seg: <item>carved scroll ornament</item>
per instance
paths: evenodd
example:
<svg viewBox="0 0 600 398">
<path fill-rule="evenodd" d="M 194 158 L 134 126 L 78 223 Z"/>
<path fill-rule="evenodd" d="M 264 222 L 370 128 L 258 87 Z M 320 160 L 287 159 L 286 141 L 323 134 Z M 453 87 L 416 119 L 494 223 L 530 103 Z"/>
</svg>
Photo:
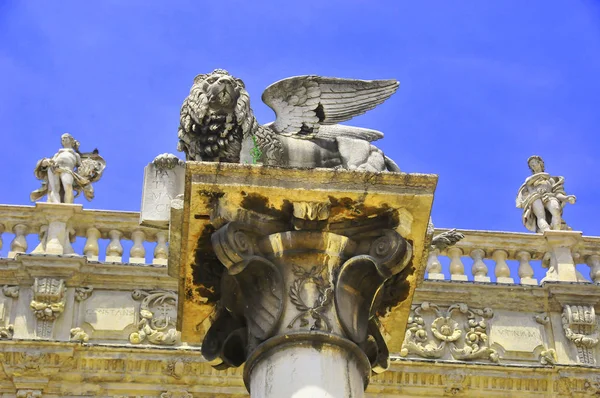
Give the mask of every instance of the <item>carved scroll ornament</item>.
<svg viewBox="0 0 600 398">
<path fill-rule="evenodd" d="M 202 355 L 218 369 L 241 366 L 255 346 L 278 334 L 318 332 L 334 333 L 356 343 L 368 357 L 375 372 L 385 370 L 389 363 L 389 354 L 377 321 L 377 314 L 385 312 L 386 305 L 393 305 L 401 279 L 385 285 L 406 268 L 412 257 L 412 246 L 394 230 L 381 228 L 381 223 L 367 224 L 355 224 L 354 234 L 350 237 L 328 231 L 335 228 L 328 225 L 331 212 L 329 202 L 303 202 L 291 205 L 290 219 L 287 223 L 273 222 L 266 228 L 257 228 L 250 223 L 234 222 L 225 223 L 210 236 L 215 254 L 223 268 L 219 283 L 209 288 L 219 292 L 219 299 L 211 326 L 205 336 L 202 346 Z M 252 219 L 246 215 L 242 219 Z"/>
<path fill-rule="evenodd" d="M 411 354 L 426 358 L 434 359 L 441 358 L 449 351 L 452 357 L 457 360 L 487 359 L 493 362 L 498 362 L 499 357 L 497 351 L 489 347 L 487 330 L 488 326 L 487 319 L 493 318 L 493 312 L 490 308 L 478 309 L 470 308 L 467 304 L 461 303 L 452 305 L 446 310 L 442 310 L 436 305 L 429 302 L 424 302 L 420 305 L 415 307 L 412 314 L 409 318 L 404 344 L 400 356 L 407 356 Z M 428 326 L 422 313 L 433 313 L 436 317 Z"/>
<path fill-rule="evenodd" d="M 132 344 L 148 343 L 160 345 L 173 345 L 177 343 L 179 339 L 179 333 L 175 328 L 176 308 L 177 296 L 174 292 L 158 289 L 149 291 L 141 290 L 134 290 L 132 297 L 136 300 L 142 300 L 140 307 L 140 320 L 138 323 L 138 331 L 131 333 L 129 339 Z"/>
</svg>

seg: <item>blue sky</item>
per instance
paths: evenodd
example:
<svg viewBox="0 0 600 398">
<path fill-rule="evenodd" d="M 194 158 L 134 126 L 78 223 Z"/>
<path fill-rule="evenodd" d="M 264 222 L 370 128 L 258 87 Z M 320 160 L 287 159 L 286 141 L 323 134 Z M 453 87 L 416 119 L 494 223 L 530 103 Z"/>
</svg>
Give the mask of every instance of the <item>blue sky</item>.
<svg viewBox="0 0 600 398">
<path fill-rule="evenodd" d="M 95 185 L 96 199 L 91 203 L 78 199 L 88 209 L 140 210 L 143 167 L 159 153 L 176 151 L 179 110 L 195 75 L 223 67 L 246 82 L 257 118 L 262 124 L 273 120 L 273 112 L 259 100 L 264 87 L 284 77 L 307 74 L 366 79 L 395 78 L 401 82 L 399 91 L 384 104 L 350 124 L 382 130 L 386 137 L 377 144 L 407 172 L 439 173 L 433 213 L 435 226 L 526 232 L 514 202 L 517 189 L 529 173 L 525 160 L 534 153 L 544 157 L 548 172 L 566 177 L 566 191 L 578 196 L 578 204 L 566 207 L 565 218 L 571 226 L 587 235 L 600 235 L 600 171 L 598 130 L 600 123 L 600 2 L 588 0 L 468 1 L 309 1 L 297 2 L 209 1 L 23 1 L 1 0 L 0 5 L 0 204 L 29 204 L 29 193 L 39 185 L 32 172 L 38 158 L 53 155 L 60 145 L 60 135 L 67 130 L 80 141 L 83 152 L 97 147 L 108 163 L 103 179 Z"/>
</svg>

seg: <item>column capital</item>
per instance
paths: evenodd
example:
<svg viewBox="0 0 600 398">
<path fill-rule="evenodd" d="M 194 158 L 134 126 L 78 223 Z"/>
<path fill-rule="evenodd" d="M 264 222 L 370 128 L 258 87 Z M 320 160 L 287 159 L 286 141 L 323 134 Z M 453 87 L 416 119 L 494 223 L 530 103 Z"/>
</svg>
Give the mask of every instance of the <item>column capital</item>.
<svg viewBox="0 0 600 398">
<path fill-rule="evenodd" d="M 313 358 L 316 367 L 325 365 L 326 358 L 338 358 L 342 378 L 343 362 L 359 376 L 385 370 L 389 364 L 389 349 L 399 351 L 403 341 L 407 318 L 417 281 L 423 278 L 428 256 L 430 238 L 427 229 L 437 176 L 388 173 L 372 173 L 330 170 L 303 170 L 233 164 L 218 164 L 187 162 L 186 167 L 186 189 L 182 219 L 181 247 L 170 247 L 180 252 L 181 277 L 184 282 L 180 294 L 179 322 L 183 342 L 201 343 L 204 356 L 218 369 L 246 364 L 249 381 L 253 376 L 249 372 L 260 375 L 266 365 L 288 360 L 269 348 L 278 341 L 295 341 L 293 352 L 303 358 L 312 357 L 301 342 L 313 339 L 316 346 L 327 345 L 329 354 Z M 324 335 L 328 336 L 328 343 L 316 341 Z"/>
</svg>

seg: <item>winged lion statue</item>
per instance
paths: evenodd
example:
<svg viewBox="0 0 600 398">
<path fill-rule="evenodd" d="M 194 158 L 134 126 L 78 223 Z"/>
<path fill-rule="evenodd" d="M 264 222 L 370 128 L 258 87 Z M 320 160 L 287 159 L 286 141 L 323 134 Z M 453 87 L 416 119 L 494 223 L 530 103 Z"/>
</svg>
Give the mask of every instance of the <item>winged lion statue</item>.
<svg viewBox="0 0 600 398">
<path fill-rule="evenodd" d="M 220 68 L 210 73 L 196 76 L 192 87 L 181 108 L 178 150 L 185 152 L 186 160 L 228 162 L 238 163 L 249 146 L 255 161 L 268 165 L 299 167 L 320 167 L 372 171 L 401 171 L 396 164 L 371 142 L 384 137 L 380 131 L 339 124 L 374 108 L 385 101 L 397 90 L 399 83 L 395 80 L 357 80 L 323 77 L 311 75 L 292 77 L 277 82 L 269 86 L 262 95 L 262 100 L 276 112 L 276 121 L 263 125 L 259 124 L 253 114 L 248 93 L 243 82 Z"/>
</svg>

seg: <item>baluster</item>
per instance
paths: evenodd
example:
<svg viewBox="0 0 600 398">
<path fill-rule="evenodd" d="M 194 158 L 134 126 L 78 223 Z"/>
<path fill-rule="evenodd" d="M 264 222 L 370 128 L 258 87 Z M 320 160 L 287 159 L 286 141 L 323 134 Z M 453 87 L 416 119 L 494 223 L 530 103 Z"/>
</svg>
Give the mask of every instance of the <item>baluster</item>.
<svg viewBox="0 0 600 398">
<path fill-rule="evenodd" d="M 156 246 L 154 250 L 154 254 L 153 265 L 162 266 L 167 266 L 168 262 L 168 247 L 166 242 L 167 240 L 167 231 L 159 231 L 156 235 L 157 242 Z"/>
<path fill-rule="evenodd" d="M 111 262 L 122 263 L 122 258 L 123 248 L 121 244 L 120 240 L 123 235 L 121 231 L 115 230 L 110 230 L 108 234 L 110 241 L 107 247 L 106 252 L 106 262 Z"/>
<path fill-rule="evenodd" d="M 510 275 L 510 270 L 505 260 L 508 258 L 508 253 L 504 250 L 495 250 L 492 254 L 492 258 L 496 261 L 495 268 L 496 282 L 501 283 L 514 284 L 514 279 Z"/>
<path fill-rule="evenodd" d="M 130 254 L 129 263 L 134 264 L 146 264 L 145 257 L 145 249 L 143 245 L 145 238 L 145 233 L 141 230 L 136 230 L 131 233 L 132 240 L 134 243 L 130 250 Z"/>
<path fill-rule="evenodd" d="M 428 259 L 427 270 L 427 279 L 434 280 L 444 280 L 444 276 L 442 272 L 442 266 L 438 258 L 439 253 L 440 253 L 439 249 L 435 248 L 430 250 Z"/>
<path fill-rule="evenodd" d="M 26 253 L 28 245 L 25 237 L 27 232 L 27 226 L 23 224 L 18 224 L 13 227 L 13 231 L 15 236 L 11 243 L 10 248 L 8 255 L 9 258 L 15 258 L 18 253 Z"/>
<path fill-rule="evenodd" d="M 475 249 L 471 251 L 470 255 L 473 260 L 472 268 L 472 272 L 474 277 L 474 281 L 479 282 L 490 282 L 490 278 L 488 275 L 488 269 L 487 265 L 482 261 L 485 255 L 485 251 L 481 249 Z"/>
<path fill-rule="evenodd" d="M 462 281 L 467 281 L 468 279 L 464 272 L 464 265 L 462 262 L 461 257 L 463 253 L 462 249 L 456 247 L 452 247 L 447 250 L 449 256 L 451 260 L 450 265 L 450 272 L 451 280 Z"/>
<path fill-rule="evenodd" d="M 3 246 L 3 242 L 2 235 L 4 233 L 5 229 L 5 225 L 0 223 L 0 250 L 1 250 Z"/>
<path fill-rule="evenodd" d="M 86 243 L 83 250 L 84 255 L 86 256 L 88 261 L 99 261 L 99 248 L 98 241 L 101 235 L 100 231 L 96 227 L 91 227 L 86 230 Z"/>
<path fill-rule="evenodd" d="M 594 255 L 589 256 L 587 260 L 587 263 L 590 267 L 590 276 L 591 280 L 595 283 L 600 283 L 600 255 L 598 255 L 594 254 Z"/>
<path fill-rule="evenodd" d="M 533 278 L 534 272 L 532 267 L 530 264 L 531 254 L 526 251 L 520 251 L 515 254 L 519 262 L 518 274 L 520 279 L 520 284 L 529 285 L 538 285 L 537 279 Z"/>
</svg>

